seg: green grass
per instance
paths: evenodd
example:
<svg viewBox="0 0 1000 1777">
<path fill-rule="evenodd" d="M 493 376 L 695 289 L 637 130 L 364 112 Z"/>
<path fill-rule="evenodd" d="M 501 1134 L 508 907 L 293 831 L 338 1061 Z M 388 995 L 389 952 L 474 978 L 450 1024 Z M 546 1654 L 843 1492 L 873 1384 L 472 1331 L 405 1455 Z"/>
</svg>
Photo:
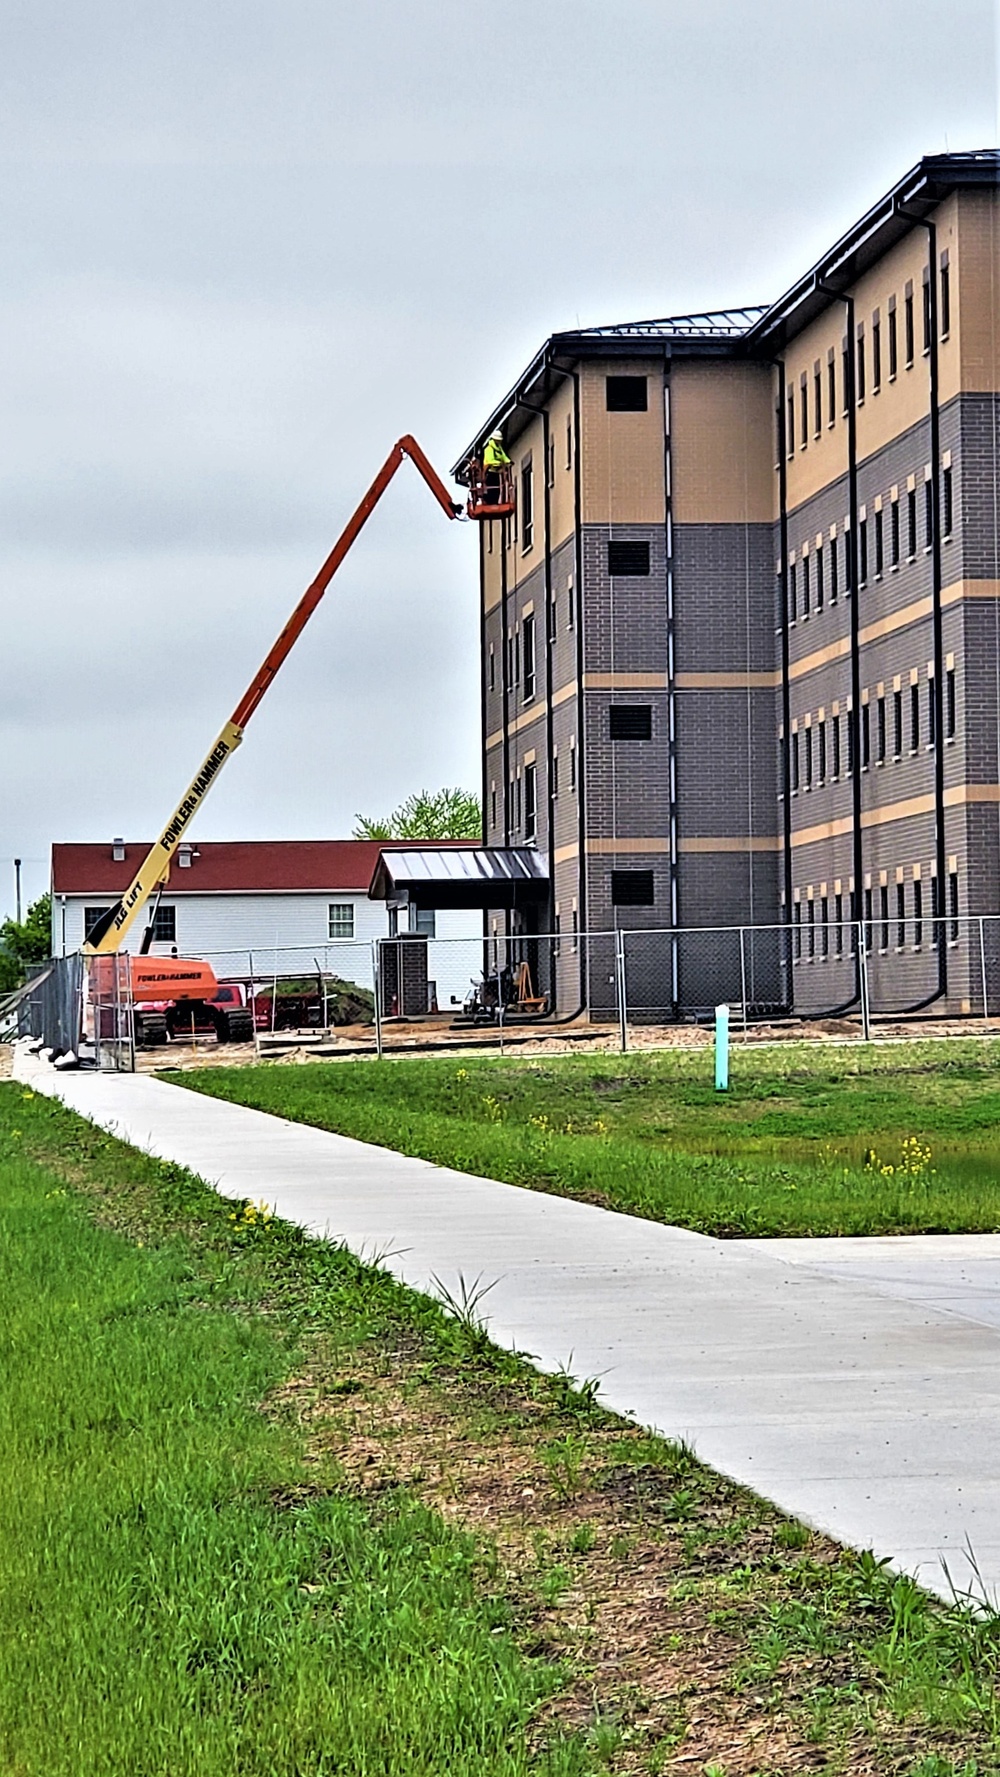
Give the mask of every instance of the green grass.
<svg viewBox="0 0 1000 1777">
<path fill-rule="evenodd" d="M 90 1130 L 52 1102 L 0 1085 L 0 1769 L 8 1777 L 278 1777 L 333 1773 L 571 1774 L 589 1762 L 582 1738 L 567 1738 L 530 1754 L 527 1733 L 540 1703 L 562 1682 L 556 1667 L 520 1653 L 476 1542 L 402 1492 L 368 1503 L 335 1486 L 336 1474 L 304 1469 L 301 1430 L 259 1403 L 290 1374 L 300 1337 L 318 1318 L 333 1349 L 346 1353 L 378 1327 L 438 1311 L 404 1306 L 397 1287 L 331 1247 L 308 1246 L 292 1229 L 240 1215 L 179 1169 L 161 1166 Z"/>
<path fill-rule="evenodd" d="M 988 1231 L 1000 1229 L 1000 1043 L 958 1041 L 837 1049 L 801 1045 L 734 1052 L 731 1091 L 716 1095 L 707 1052 L 527 1060 L 407 1059 L 221 1069 L 172 1076 L 184 1086 L 407 1152 L 459 1169 L 583 1199 L 720 1236 Z"/>
</svg>

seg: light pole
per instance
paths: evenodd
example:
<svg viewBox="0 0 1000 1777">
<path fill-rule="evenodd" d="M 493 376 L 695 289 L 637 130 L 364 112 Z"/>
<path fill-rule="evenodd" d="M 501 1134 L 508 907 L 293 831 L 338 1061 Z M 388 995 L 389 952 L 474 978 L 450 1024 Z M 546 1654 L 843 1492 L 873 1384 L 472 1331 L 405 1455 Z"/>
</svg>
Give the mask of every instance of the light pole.
<svg viewBox="0 0 1000 1777">
<path fill-rule="evenodd" d="M 22 907 L 21 900 L 21 862 L 20 858 L 14 858 L 16 906 L 16 922 L 19 926 L 21 922 Z"/>
</svg>

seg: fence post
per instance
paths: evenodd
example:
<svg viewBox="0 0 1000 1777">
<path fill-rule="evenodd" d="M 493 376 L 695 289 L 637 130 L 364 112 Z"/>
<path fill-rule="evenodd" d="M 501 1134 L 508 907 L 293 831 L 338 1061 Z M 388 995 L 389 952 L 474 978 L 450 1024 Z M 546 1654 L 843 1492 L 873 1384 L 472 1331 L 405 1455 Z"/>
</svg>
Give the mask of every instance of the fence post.
<svg viewBox="0 0 1000 1777">
<path fill-rule="evenodd" d="M 742 926 L 739 932 L 740 952 L 741 992 L 743 1032 L 745 1043 L 748 1039 L 747 983 L 746 968 L 745 939 L 745 930 Z"/>
<path fill-rule="evenodd" d="M 628 1044 L 625 947 L 625 932 L 619 929 L 616 933 L 616 969 L 620 1043 L 621 1053 L 627 1053 Z"/>
<path fill-rule="evenodd" d="M 980 915 L 978 920 L 979 936 L 981 980 L 983 1003 L 983 1021 L 988 1025 L 989 1020 L 988 1005 L 987 975 L 985 953 L 984 930 L 984 917 Z"/>
<path fill-rule="evenodd" d="M 864 920 L 858 922 L 859 985 L 863 1041 L 871 1041 L 871 1025 L 867 946 Z"/>
<path fill-rule="evenodd" d="M 373 979 L 373 994 L 375 1037 L 377 1058 L 381 1059 L 383 1054 L 381 1011 L 380 976 L 379 961 L 380 941 L 377 937 L 371 940 Z"/>
</svg>

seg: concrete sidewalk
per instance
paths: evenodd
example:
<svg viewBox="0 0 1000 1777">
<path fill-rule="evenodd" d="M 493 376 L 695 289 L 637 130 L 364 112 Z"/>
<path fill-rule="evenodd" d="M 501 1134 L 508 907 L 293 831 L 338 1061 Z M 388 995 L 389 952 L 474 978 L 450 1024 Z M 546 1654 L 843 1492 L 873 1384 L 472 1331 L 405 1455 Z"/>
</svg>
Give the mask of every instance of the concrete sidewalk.
<svg viewBox="0 0 1000 1777">
<path fill-rule="evenodd" d="M 1000 1593 L 1000 1492 L 997 1431 L 1000 1424 L 1000 1235 L 840 1241 L 720 1241 L 447 1169 L 136 1075 L 55 1074 L 18 1052 L 14 1073 L 141 1149 L 186 1166 L 232 1197 L 266 1198 L 282 1216 L 378 1260 L 408 1284 L 433 1292 L 435 1277 L 456 1293 L 460 1279 L 491 1285 L 481 1307 L 495 1341 L 531 1354 L 546 1369 L 566 1364 L 577 1377 L 600 1376 L 605 1405 L 673 1438 L 687 1438 L 705 1461 L 845 1543 L 873 1549 L 947 1596 L 942 1555 L 958 1584 L 969 1584 L 968 1545 L 990 1593 Z"/>
</svg>

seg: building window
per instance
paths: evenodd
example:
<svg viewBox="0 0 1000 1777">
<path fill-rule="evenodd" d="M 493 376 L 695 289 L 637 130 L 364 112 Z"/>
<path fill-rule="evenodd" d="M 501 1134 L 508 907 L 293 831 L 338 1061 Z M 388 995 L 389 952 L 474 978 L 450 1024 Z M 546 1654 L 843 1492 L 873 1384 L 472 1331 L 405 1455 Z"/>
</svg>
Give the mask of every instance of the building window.
<svg viewBox="0 0 1000 1777">
<path fill-rule="evenodd" d="M 328 905 L 328 938 L 333 939 L 354 939 L 354 903 L 333 903 Z"/>
<path fill-rule="evenodd" d="M 791 738 L 791 790 L 792 794 L 798 793 L 800 780 L 799 759 L 800 752 L 799 741 L 799 735 L 797 730 L 793 730 Z"/>
<path fill-rule="evenodd" d="M 882 509 L 877 509 L 874 515 L 874 534 L 875 572 L 876 578 L 881 578 L 884 571 L 884 530 L 883 513 Z"/>
<path fill-rule="evenodd" d="M 530 552 L 533 541 L 533 474 L 532 459 L 530 455 L 522 461 L 521 472 L 521 500 L 520 504 L 522 553 Z"/>
<path fill-rule="evenodd" d="M 940 328 L 942 338 L 947 338 L 950 332 L 951 311 L 949 255 L 947 249 L 940 256 Z"/>
<path fill-rule="evenodd" d="M 492 829 L 496 829 L 497 819 L 497 800 L 495 787 L 491 787 L 490 798 L 490 824 Z"/>
<path fill-rule="evenodd" d="M 959 936 L 959 886 L 957 870 L 950 870 L 949 875 L 949 914 L 950 918 L 949 931 L 949 939 L 950 943 L 957 943 Z"/>
<path fill-rule="evenodd" d="M 652 725 L 652 710 L 650 705 L 636 705 L 612 704 L 609 708 L 609 736 L 612 741 L 645 740 L 651 739 Z"/>
<path fill-rule="evenodd" d="M 567 629 L 571 630 L 575 627 L 576 615 L 576 593 L 573 579 L 569 578 L 567 589 Z"/>
<path fill-rule="evenodd" d="M 794 390 L 790 388 L 787 395 L 786 455 L 790 458 L 794 456 L 795 448 L 795 411 Z"/>
<path fill-rule="evenodd" d="M 863 327 L 859 325 L 856 346 L 856 395 L 857 405 L 864 404 L 866 393 L 866 364 L 865 341 Z"/>
<path fill-rule="evenodd" d="M 833 427 L 836 417 L 836 370 L 834 353 L 831 348 L 828 358 L 827 370 L 828 376 L 828 403 L 829 417 L 828 424 Z"/>
<path fill-rule="evenodd" d="M 571 952 L 575 954 L 578 950 L 579 946 L 579 915 L 577 909 L 574 907 L 571 914 Z"/>
<path fill-rule="evenodd" d="M 915 878 L 913 884 L 913 930 L 914 948 L 920 948 L 923 943 L 923 905 L 922 882 L 920 878 Z"/>
<path fill-rule="evenodd" d="M 159 905 L 154 911 L 152 921 L 152 941 L 160 943 L 176 944 L 176 910 L 174 906 Z"/>
<path fill-rule="evenodd" d="M 936 682 L 934 677 L 928 677 L 927 689 L 928 721 L 927 725 L 928 737 L 927 743 L 928 749 L 932 749 L 936 744 L 937 732 L 937 714 L 935 690 Z"/>
<path fill-rule="evenodd" d="M 610 540 L 607 545 L 607 569 L 609 576 L 648 576 L 650 572 L 650 545 L 648 541 L 628 540 Z"/>
<path fill-rule="evenodd" d="M 843 893 L 836 893 L 834 900 L 834 914 L 835 936 L 834 943 L 836 957 L 843 957 L 844 951 Z"/>
<path fill-rule="evenodd" d="M 864 894 L 864 922 L 865 930 L 864 934 L 866 951 L 870 954 L 873 947 L 873 891 L 870 885 L 865 887 Z"/>
<path fill-rule="evenodd" d="M 888 315 L 888 360 L 890 381 L 896 378 L 898 370 L 898 352 L 897 319 L 895 300 L 894 296 L 890 301 Z"/>
<path fill-rule="evenodd" d="M 818 780 L 821 785 L 825 783 L 827 775 L 827 731 L 826 720 L 821 720 L 818 725 Z"/>
<path fill-rule="evenodd" d="M 928 550 L 932 547 L 934 539 L 933 483 L 929 479 L 924 482 L 924 547 Z"/>
<path fill-rule="evenodd" d="M 815 605 L 817 614 L 822 613 L 824 602 L 824 553 L 822 544 L 818 544 L 815 553 Z"/>
<path fill-rule="evenodd" d="M 853 590 L 855 575 L 854 550 L 852 535 L 850 528 L 845 526 L 844 534 L 843 563 L 843 575 L 845 596 L 850 596 Z"/>
<path fill-rule="evenodd" d="M 808 950 L 808 960 L 811 964 L 815 961 L 816 951 L 815 900 L 811 899 L 807 902 L 808 910 L 808 934 L 807 938 Z"/>
<path fill-rule="evenodd" d="M 916 753 L 920 744 L 920 706 L 919 687 L 918 683 L 912 682 L 910 690 L 910 753 Z"/>
<path fill-rule="evenodd" d="M 516 829 L 520 832 L 522 817 L 522 780 L 519 772 L 514 781 L 514 800 L 515 822 Z"/>
<path fill-rule="evenodd" d="M 565 470 L 571 471 L 573 463 L 573 419 L 571 415 L 567 417 L 565 435 Z"/>
<path fill-rule="evenodd" d="M 555 483 L 555 438 L 550 435 L 547 445 L 546 478 L 548 487 L 552 488 Z"/>
<path fill-rule="evenodd" d="M 834 779 L 839 779 L 841 764 L 841 716 L 837 714 L 832 717 L 831 724 L 831 753 L 832 775 Z"/>
<path fill-rule="evenodd" d="M 912 367 L 914 359 L 915 338 L 914 333 L 914 311 L 912 283 L 907 283 L 904 301 L 904 329 L 905 363 L 907 368 Z"/>
<path fill-rule="evenodd" d="M 91 907 L 84 907 L 84 943 L 88 942 L 90 938 L 94 928 L 108 910 L 107 907 Z"/>
<path fill-rule="evenodd" d="M 552 757 L 551 782 L 551 800 L 556 801 L 559 795 L 559 788 L 560 776 L 559 769 L 560 763 L 558 750 L 554 750 Z"/>
<path fill-rule="evenodd" d="M 523 680 L 522 698 L 524 702 L 531 701 L 535 696 L 536 664 L 535 637 L 535 619 L 533 613 L 526 616 L 523 621 L 522 634 Z"/>
<path fill-rule="evenodd" d="M 880 765 L 884 765 L 886 758 L 886 701 L 883 694 L 877 698 L 876 715 L 876 726 L 877 760 Z"/>
<path fill-rule="evenodd" d="M 646 412 L 648 407 L 647 386 L 646 376 L 626 375 L 607 375 L 606 380 L 606 407 L 608 412 Z"/>
<path fill-rule="evenodd" d="M 868 578 L 868 523 L 867 518 L 861 518 L 859 525 L 859 584 L 864 587 Z"/>
<path fill-rule="evenodd" d="M 654 904 L 654 876 L 652 870 L 623 869 L 611 871 L 611 892 L 612 904 L 616 906 L 645 906 Z"/>
<path fill-rule="evenodd" d="M 533 762 L 525 766 L 524 775 L 524 833 L 527 840 L 535 839 L 537 830 L 537 788 L 536 767 Z"/>
<path fill-rule="evenodd" d="M 884 953 L 888 951 L 889 945 L 889 892 L 887 884 L 883 883 L 880 887 L 880 943 L 879 948 Z"/>
<path fill-rule="evenodd" d="M 830 537 L 829 546 L 830 588 L 830 604 L 836 603 L 838 594 L 838 540 L 835 534 Z"/>
<path fill-rule="evenodd" d="M 848 708 L 846 723 L 847 749 L 847 775 L 852 776 L 855 769 L 856 747 L 856 712 Z"/>
<path fill-rule="evenodd" d="M 942 909 L 939 903 L 939 886 L 936 874 L 932 874 L 930 886 L 931 918 L 932 919 L 930 945 L 932 949 L 937 949 L 940 935 L 940 924 Z"/>
<path fill-rule="evenodd" d="M 802 615 L 804 619 L 809 619 L 811 599 L 810 594 L 810 558 L 808 554 L 804 554 L 802 558 Z"/>
<path fill-rule="evenodd" d="M 871 761 L 871 732 L 870 703 L 863 703 L 861 714 L 861 770 L 869 770 Z"/>
<path fill-rule="evenodd" d="M 905 885 L 903 881 L 898 881 L 896 889 L 897 937 L 897 949 L 902 950 L 905 946 Z"/>
<path fill-rule="evenodd" d="M 801 901 L 797 901 L 794 906 L 794 938 L 793 961 L 800 962 L 802 958 L 802 910 Z"/>
<path fill-rule="evenodd" d="M 898 567 L 900 559 L 900 524 L 899 501 L 898 498 L 892 500 L 890 510 L 890 564 L 893 568 Z"/>
<path fill-rule="evenodd" d="M 909 489 L 907 496 L 907 525 L 908 559 L 912 560 L 916 557 L 917 543 L 917 497 L 915 489 Z"/>
<path fill-rule="evenodd" d="M 821 957 L 824 961 L 829 958 L 830 950 L 829 911 L 829 901 L 827 896 L 823 895 L 820 902 L 821 912 Z"/>
<path fill-rule="evenodd" d="M 895 690 L 893 694 L 893 722 L 894 726 L 893 735 L 894 742 L 893 753 L 895 758 L 900 759 L 902 752 L 903 722 L 903 702 L 901 690 Z"/>
<path fill-rule="evenodd" d="M 436 913 L 434 909 L 421 907 L 410 906 L 410 932 L 431 939 L 436 938 Z"/>
<path fill-rule="evenodd" d="M 946 738 L 950 740 L 955 739 L 956 729 L 956 681 L 955 670 L 953 667 L 946 670 L 945 726 Z"/>
<path fill-rule="evenodd" d="M 814 365 L 813 384 L 814 408 L 814 431 L 816 438 L 820 436 L 822 425 L 822 383 L 820 365 L 818 360 Z"/>
<path fill-rule="evenodd" d="M 849 410 L 850 400 L 851 367 L 850 362 L 850 343 L 845 335 L 842 345 L 841 357 L 842 362 L 843 400 L 843 410 L 845 418 Z"/>
<path fill-rule="evenodd" d="M 872 319 L 872 389 L 874 395 L 880 391 L 882 376 L 881 325 L 879 311 L 875 310 Z"/>
<path fill-rule="evenodd" d="M 954 515 L 953 492 L 953 468 L 949 465 L 944 468 L 942 475 L 942 527 L 944 539 L 948 539 L 952 536 Z"/>
<path fill-rule="evenodd" d="M 575 741 L 571 739 L 569 751 L 569 788 L 571 792 L 575 792 L 577 787 L 577 774 Z"/>
<path fill-rule="evenodd" d="M 788 580 L 789 619 L 792 624 L 796 623 L 797 613 L 797 565 L 794 561 L 789 565 Z"/>
<path fill-rule="evenodd" d="M 932 336 L 932 295 L 931 270 L 929 266 L 924 270 L 922 296 L 923 338 L 923 350 L 925 354 L 930 351 Z"/>
<path fill-rule="evenodd" d="M 811 791 L 813 784 L 813 759 L 812 728 L 806 728 L 804 732 L 804 757 L 805 791 Z"/>
<path fill-rule="evenodd" d="M 495 653 L 494 646 L 492 643 L 489 648 L 488 667 L 488 684 L 490 692 L 495 691 L 496 680 L 495 667 Z"/>
<path fill-rule="evenodd" d="M 802 449 L 806 449 L 808 444 L 808 412 L 807 385 L 805 373 L 800 377 L 800 413 L 801 427 L 800 444 Z"/>
</svg>

